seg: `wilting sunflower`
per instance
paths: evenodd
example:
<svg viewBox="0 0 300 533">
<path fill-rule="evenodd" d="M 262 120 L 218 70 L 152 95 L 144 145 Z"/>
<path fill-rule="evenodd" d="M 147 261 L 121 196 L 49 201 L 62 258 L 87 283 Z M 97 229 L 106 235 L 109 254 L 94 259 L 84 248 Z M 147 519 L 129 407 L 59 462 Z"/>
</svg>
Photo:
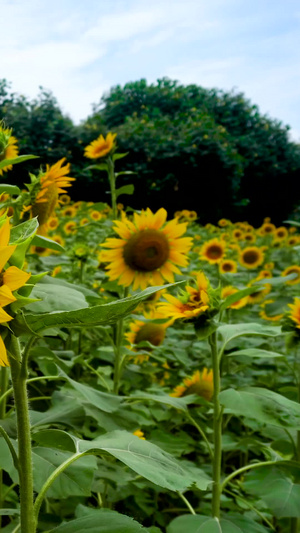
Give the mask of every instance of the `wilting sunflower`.
<svg viewBox="0 0 300 533">
<path fill-rule="evenodd" d="M 291 312 L 288 316 L 296 323 L 296 328 L 299 328 L 300 330 L 300 298 L 296 297 L 295 299 L 294 297 L 294 303 L 292 304 L 288 304 L 291 310 Z"/>
<path fill-rule="evenodd" d="M 71 183 L 70 182 L 76 179 L 68 176 L 70 169 L 70 165 L 69 163 L 64 166 L 62 166 L 66 159 L 67 158 L 63 158 L 50 167 L 47 163 L 46 171 L 40 179 L 40 189 L 32 206 L 32 212 L 33 216 L 37 216 L 40 226 L 44 225 L 52 214 L 58 203 L 59 194 L 67 192 L 62 187 L 70 187 Z"/>
<path fill-rule="evenodd" d="M 263 263 L 264 259 L 264 255 L 263 251 L 259 248 L 255 246 L 251 247 L 247 247 L 242 250 L 240 250 L 239 257 L 239 261 L 241 265 L 249 269 L 253 269 L 256 268 Z"/>
<path fill-rule="evenodd" d="M 223 260 L 219 265 L 219 269 L 221 273 L 236 273 L 237 271 L 237 265 L 235 261 L 233 260 L 229 260 L 229 259 L 227 260 Z"/>
<path fill-rule="evenodd" d="M 231 295 L 236 293 L 239 289 L 236 288 L 232 286 L 227 286 L 222 289 L 221 296 L 224 300 Z M 247 305 L 248 301 L 248 296 L 246 296 L 235 302 L 228 307 L 234 309 L 239 309 Z"/>
<path fill-rule="evenodd" d="M 158 311 L 162 313 L 164 317 L 191 319 L 205 312 L 209 307 L 209 297 L 208 293 L 209 283 L 203 272 L 197 274 L 196 283 L 196 287 L 186 286 L 181 295 L 177 298 L 171 295 L 167 294 L 164 296 L 167 301 L 158 305 Z"/>
<path fill-rule="evenodd" d="M 17 139 L 11 135 L 12 131 L 11 129 L 6 129 L 0 124 L 0 162 L 6 159 L 15 159 L 18 155 Z M 0 177 L 5 172 L 12 169 L 12 165 L 8 165 L 1 169 L 0 170 Z"/>
<path fill-rule="evenodd" d="M 280 274 L 283 276 L 287 276 L 290 274 L 297 274 L 297 276 L 296 278 L 286 282 L 287 285 L 294 285 L 300 283 L 300 266 L 296 265 L 293 265 L 288 267 Z"/>
<path fill-rule="evenodd" d="M 95 140 L 90 143 L 85 149 L 84 156 L 91 159 L 96 159 L 104 157 L 108 155 L 112 151 L 115 146 L 114 141 L 117 134 L 113 134 L 109 132 L 105 139 L 102 134 Z"/>
<path fill-rule="evenodd" d="M 265 320 L 270 321 L 278 321 L 282 319 L 284 315 L 283 313 L 281 314 L 268 314 L 268 310 L 270 310 L 266 307 L 269 306 L 274 303 L 274 300 L 271 299 L 265 300 L 261 305 L 262 310 L 259 312 L 259 316 Z"/>
<path fill-rule="evenodd" d="M 207 261 L 211 264 L 215 264 L 221 262 L 225 255 L 226 243 L 216 238 L 208 241 L 203 245 L 201 249 L 200 258 Z"/>
<path fill-rule="evenodd" d="M 201 373 L 198 369 L 191 377 L 184 378 L 183 385 L 177 386 L 171 396 L 176 397 L 181 397 L 193 394 L 195 394 L 202 397 L 208 401 L 210 401 L 213 395 L 214 388 L 213 383 L 213 371 L 206 368 L 205 367 Z"/>
<path fill-rule="evenodd" d="M 178 219 L 174 219 L 166 223 L 167 213 L 163 207 L 153 214 L 149 208 L 139 214 L 135 213 L 132 222 L 124 215 L 122 221 L 115 221 L 114 229 L 120 238 L 108 238 L 101 246 L 112 249 L 102 253 L 102 261 L 109 263 L 106 268 L 110 280 L 118 280 L 118 285 L 128 286 L 133 284 L 133 291 L 140 287 L 144 289 L 150 284 L 161 285 L 165 281 L 174 282 L 174 273 L 181 274 L 177 266 L 186 267 L 188 263 L 187 252 L 191 249 L 192 239 L 188 237 L 180 238 L 186 230 L 186 223 L 178 223 Z"/>
</svg>

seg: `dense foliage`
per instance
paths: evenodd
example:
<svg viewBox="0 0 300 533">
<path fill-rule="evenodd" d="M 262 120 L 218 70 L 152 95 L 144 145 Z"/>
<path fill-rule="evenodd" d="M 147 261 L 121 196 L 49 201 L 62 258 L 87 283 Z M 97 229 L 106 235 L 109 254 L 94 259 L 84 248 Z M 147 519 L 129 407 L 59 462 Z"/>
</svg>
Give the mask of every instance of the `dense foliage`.
<svg viewBox="0 0 300 533">
<path fill-rule="evenodd" d="M 145 80 L 114 87 L 93 108 L 93 113 L 79 126 L 74 126 L 71 120 L 63 115 L 54 97 L 49 92 L 42 90 L 36 100 L 30 101 L 24 97 L 13 94 L 5 81 L 0 82 L 0 113 L 13 128 L 16 136 L 20 139 L 21 153 L 34 153 L 40 156 L 42 164 L 51 163 L 66 155 L 72 164 L 73 174 L 78 180 L 74 190 L 74 198 L 89 198 L 96 193 L 100 202 L 106 199 L 105 173 L 95 175 L 94 171 L 86 170 L 81 149 L 100 133 L 112 130 L 118 133 L 119 150 L 130 153 L 122 168 L 136 172 L 135 177 L 120 177 L 120 184 L 135 183 L 134 208 L 150 206 L 155 209 L 160 206 L 162 197 L 167 208 L 172 212 L 187 207 L 198 211 L 202 222 L 209 220 L 213 222 L 224 216 L 236 219 L 244 217 L 257 225 L 267 212 L 277 223 L 286 217 L 296 208 L 300 198 L 300 147 L 289 141 L 288 129 L 279 122 L 265 116 L 241 94 L 233 92 L 227 93 L 216 89 L 208 90 L 196 85 L 182 86 L 168 79 L 161 79 L 156 84 L 148 85 Z M 280 197 L 280 203 L 271 201 L 274 196 Z M 26 178 L 21 172 L 18 179 Z"/>
</svg>

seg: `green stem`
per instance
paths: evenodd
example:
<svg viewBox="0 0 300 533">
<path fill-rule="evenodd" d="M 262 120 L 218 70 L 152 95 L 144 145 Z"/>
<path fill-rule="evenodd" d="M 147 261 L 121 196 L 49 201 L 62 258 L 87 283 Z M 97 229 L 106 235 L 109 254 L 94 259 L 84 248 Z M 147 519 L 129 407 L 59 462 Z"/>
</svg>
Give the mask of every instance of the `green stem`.
<svg viewBox="0 0 300 533">
<path fill-rule="evenodd" d="M 39 376 L 37 377 L 28 379 L 26 384 L 31 383 L 37 381 L 41 381 L 46 379 L 49 380 L 63 380 L 67 379 L 63 376 Z M 0 398 L 0 404 L 5 401 L 8 396 L 13 393 L 13 388 L 9 388 Z"/>
<path fill-rule="evenodd" d="M 12 382 L 13 388 L 17 422 L 18 454 L 20 468 L 19 473 L 20 497 L 20 509 L 21 529 L 22 533 L 35 533 L 36 529 L 36 525 L 33 513 L 33 481 L 32 464 L 31 441 L 30 425 L 26 384 L 27 374 L 27 368 L 26 364 L 20 362 L 21 358 L 20 347 L 17 337 L 11 336 L 11 349 L 13 357 L 9 355 L 9 359 L 11 367 Z"/>
<path fill-rule="evenodd" d="M 118 321 L 116 325 L 115 348 L 115 353 L 114 376 L 114 393 L 118 395 L 119 389 L 120 381 L 122 373 L 122 353 L 123 331 L 123 327 L 124 323 L 123 318 Z M 126 298 L 128 294 L 128 288 L 125 288 L 123 298 Z"/>
<path fill-rule="evenodd" d="M 7 389 L 8 385 L 8 368 L 6 367 L 1 367 L 0 372 L 1 372 L 0 377 L 0 388 L 1 394 L 5 393 Z M 5 500 L 4 501 L 4 496 L 2 491 L 3 487 L 3 471 L 4 470 L 0 469 L 0 508 L 2 508 Z M 1 420 L 5 418 L 6 410 L 6 401 L 3 401 L 0 405 L 0 420 Z M 2 516 L 0 516 L 0 528 L 1 530 L 2 522 Z M 0 430 L 2 429 L 0 426 Z"/>
<path fill-rule="evenodd" d="M 221 488 L 221 492 L 222 492 L 227 484 L 235 477 L 249 470 L 255 469 L 261 467 L 277 464 L 277 461 L 266 461 L 264 462 L 260 462 L 247 465 L 237 470 L 236 470 L 226 477 L 223 482 Z"/>
<path fill-rule="evenodd" d="M 35 520 L 37 521 L 41 505 L 46 493 L 50 487 L 56 479 L 67 467 L 80 458 L 89 455 L 93 455 L 93 453 L 86 452 L 77 453 L 72 456 L 65 461 L 58 467 L 51 474 L 44 484 L 35 501 L 33 511 Z M 22 532 L 23 533 L 23 529 Z"/>
<path fill-rule="evenodd" d="M 237 499 L 238 499 L 243 502 L 243 504 L 249 507 L 249 509 L 253 510 L 261 519 L 263 521 L 265 521 L 268 526 L 274 531 L 275 531 L 274 527 L 273 526 L 269 520 L 257 509 L 247 500 L 246 500 L 242 497 L 227 489 L 226 488 L 225 492 Z"/>
<path fill-rule="evenodd" d="M 112 212 L 113 219 L 117 219 L 117 212 L 116 195 L 115 180 L 114 165 L 113 161 L 111 157 L 108 157 L 107 159 L 108 175 L 110 187 L 111 194 Z"/>
<path fill-rule="evenodd" d="M 221 478 L 222 443 L 222 412 L 219 400 L 220 386 L 220 371 L 218 357 L 216 333 L 215 331 L 209 338 L 209 342 L 211 349 L 213 373 L 214 392 L 213 401 L 214 410 L 213 419 L 213 438 L 214 446 L 213 469 L 213 479 L 212 502 L 212 516 L 218 518 L 220 517 Z"/>
<path fill-rule="evenodd" d="M 17 471 L 21 470 L 20 469 L 18 457 L 16 453 L 12 443 L 7 433 L 4 428 L 0 426 L 0 433 L 6 442 L 12 456 L 14 465 Z"/>
<path fill-rule="evenodd" d="M 176 491 L 178 495 L 186 505 L 190 511 L 192 515 L 196 515 L 196 513 L 191 504 L 190 503 L 183 494 L 178 491 Z"/>
<path fill-rule="evenodd" d="M 211 459 L 213 461 L 214 456 L 213 453 L 211 446 L 206 436 L 204 431 L 201 427 L 194 419 L 190 414 L 191 413 L 187 413 L 187 417 L 194 426 L 195 426 L 199 433 L 201 435 L 207 446 L 208 451 Z"/>
</svg>

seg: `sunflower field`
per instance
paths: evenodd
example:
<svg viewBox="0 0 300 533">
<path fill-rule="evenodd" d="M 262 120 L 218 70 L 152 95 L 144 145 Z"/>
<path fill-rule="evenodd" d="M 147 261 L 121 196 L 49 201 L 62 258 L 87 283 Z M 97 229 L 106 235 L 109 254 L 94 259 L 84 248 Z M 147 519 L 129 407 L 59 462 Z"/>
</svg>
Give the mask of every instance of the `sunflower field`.
<svg viewBox="0 0 300 533">
<path fill-rule="evenodd" d="M 106 171 L 111 203 L 71 201 L 73 179 L 70 165 L 64 158 L 44 168 L 31 172 L 23 189 L 9 183 L 9 171 L 35 156 L 18 154 L 18 142 L 9 128 L 0 125 L 0 385 L 0 528 L 3 533 L 295 533 L 300 531 L 300 223 L 287 220 L 277 227 L 266 217 L 257 229 L 245 221 L 234 223 L 224 218 L 216 224 L 199 225 L 197 212 L 184 209 L 171 214 L 164 209 L 135 211 L 124 203 L 135 190 L 130 184 L 118 187 L 118 176 L 131 171 L 116 171 L 114 163 L 127 155 L 118 151 L 116 134 L 100 135 L 84 149 L 87 167 L 95 173 Z"/>
</svg>

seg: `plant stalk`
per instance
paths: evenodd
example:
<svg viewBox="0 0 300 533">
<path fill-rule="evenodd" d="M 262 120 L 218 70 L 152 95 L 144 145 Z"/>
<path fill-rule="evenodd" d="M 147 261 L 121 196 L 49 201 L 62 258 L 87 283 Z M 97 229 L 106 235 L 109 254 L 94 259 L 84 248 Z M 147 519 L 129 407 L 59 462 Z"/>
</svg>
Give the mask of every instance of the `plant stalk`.
<svg viewBox="0 0 300 533">
<path fill-rule="evenodd" d="M 19 471 L 20 497 L 20 509 L 21 533 L 36 533 L 36 525 L 33 512 L 33 479 L 32 464 L 31 441 L 30 425 L 28 404 L 26 383 L 27 377 L 27 358 L 25 358 L 25 364 L 21 363 L 21 354 L 19 341 L 17 337 L 11 336 L 11 348 L 12 356 L 8 355 L 11 367 L 12 384 L 13 388 L 17 422 L 18 454 L 19 463 L 20 467 Z"/>
<path fill-rule="evenodd" d="M 209 338 L 209 342 L 211 349 L 213 373 L 214 392 L 213 399 L 214 412 L 213 419 L 213 440 L 214 444 L 213 465 L 213 479 L 212 502 L 212 516 L 219 519 L 220 515 L 221 480 L 222 441 L 222 412 L 219 400 L 220 386 L 220 372 L 217 347 L 217 337 L 216 332 L 213 332 Z"/>
<path fill-rule="evenodd" d="M 117 210 L 116 195 L 115 180 L 114 165 L 113 161 L 111 157 L 108 157 L 107 161 L 108 175 L 110 187 L 111 194 L 112 212 L 113 219 L 117 219 Z"/>
</svg>

